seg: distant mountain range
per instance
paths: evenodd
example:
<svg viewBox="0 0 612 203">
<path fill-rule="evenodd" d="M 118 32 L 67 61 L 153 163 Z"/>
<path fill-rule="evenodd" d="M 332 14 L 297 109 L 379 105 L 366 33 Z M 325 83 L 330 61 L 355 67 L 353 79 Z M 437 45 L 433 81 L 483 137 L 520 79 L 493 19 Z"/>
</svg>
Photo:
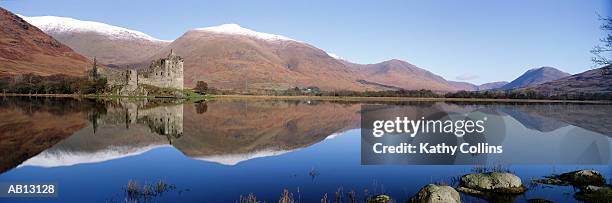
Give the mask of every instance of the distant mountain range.
<svg viewBox="0 0 612 203">
<path fill-rule="evenodd" d="M 481 85 L 477 85 L 467 82 L 449 81 L 453 86 L 457 87 L 458 90 L 473 91 L 478 91 L 491 90 L 498 89 L 507 84 L 509 83 L 505 81 L 503 81 L 487 83 Z"/>
<path fill-rule="evenodd" d="M 561 95 L 565 94 L 570 95 L 578 95 L 586 93 L 612 93 L 612 64 L 604 67 L 587 71 L 552 81 L 546 82 L 526 89 L 531 89 L 546 95 Z"/>
<path fill-rule="evenodd" d="M 500 88 L 509 83 L 510 82 L 504 81 L 498 81 L 500 82 L 496 82 L 486 83 L 478 86 L 478 90 L 489 90 L 496 89 Z"/>
<path fill-rule="evenodd" d="M 27 49 L 18 51 L 2 51 L 2 55 L 10 53 L 31 53 L 27 46 L 11 46 L 11 43 L 37 41 L 33 39 L 20 39 L 31 36 L 44 36 L 49 43 L 53 49 L 62 50 L 65 56 L 59 57 L 33 57 L 29 54 L 0 56 L 1 62 L 11 66 L 2 66 L 3 72 L 21 73 L 32 72 L 41 74 L 58 73 L 75 74 L 83 72 L 89 60 L 73 52 L 70 48 L 89 58 L 97 57 L 98 61 L 109 66 L 130 67 L 146 66 L 151 61 L 162 57 L 172 50 L 185 58 L 185 87 L 193 87 L 198 80 L 207 81 L 211 87 L 240 91 L 284 90 L 295 87 L 317 86 L 323 90 L 344 90 L 367 91 L 402 89 L 415 90 L 426 89 L 440 92 L 498 90 L 508 90 L 532 87 L 571 76 L 569 74 L 551 67 L 542 67 L 529 70 L 511 82 L 500 81 L 477 85 L 471 83 L 446 80 L 440 76 L 402 60 L 394 59 L 372 64 L 358 64 L 347 61 L 309 44 L 283 36 L 254 31 L 235 24 L 226 24 L 218 26 L 190 30 L 172 42 L 158 39 L 141 32 L 98 22 L 86 21 L 62 17 L 43 16 L 39 17 L 24 17 L 25 21 L 11 20 L 3 20 L 2 27 L 13 27 L 12 30 L 4 29 L 2 49 Z M 22 27 L 30 22 L 52 37 L 46 36 L 37 29 L 28 30 Z M 10 19 L 18 17 L 3 9 L 3 18 Z M 49 64 L 57 63 L 66 68 L 49 69 Z M 543 86 L 535 89 L 547 90 L 551 88 Z M 22 38 L 6 39 L 12 36 L 18 36 Z M 42 46 L 39 42 L 31 46 Z M 36 53 L 36 48 L 32 48 L 32 53 Z M 44 60 L 39 62 L 31 60 Z"/>
<path fill-rule="evenodd" d="M 564 72 L 552 67 L 541 67 L 537 68 L 531 69 L 526 72 L 520 76 L 516 79 L 505 85 L 498 89 L 507 90 L 521 88 L 532 86 L 570 76 L 570 74 Z"/>
<path fill-rule="evenodd" d="M 402 60 L 394 59 L 375 64 L 357 64 L 342 60 L 341 61 L 349 68 L 357 73 L 360 77 L 367 81 L 383 84 L 405 89 L 425 89 L 437 91 L 455 91 L 461 89 L 461 88 L 439 76 Z"/>
<path fill-rule="evenodd" d="M 64 74 L 73 76 L 84 75 L 86 69 L 89 65 L 88 59 L 75 52 L 69 47 L 49 36 L 35 26 L 30 24 L 18 16 L 0 7 L 0 75 L 34 73 L 40 75 Z"/>
</svg>

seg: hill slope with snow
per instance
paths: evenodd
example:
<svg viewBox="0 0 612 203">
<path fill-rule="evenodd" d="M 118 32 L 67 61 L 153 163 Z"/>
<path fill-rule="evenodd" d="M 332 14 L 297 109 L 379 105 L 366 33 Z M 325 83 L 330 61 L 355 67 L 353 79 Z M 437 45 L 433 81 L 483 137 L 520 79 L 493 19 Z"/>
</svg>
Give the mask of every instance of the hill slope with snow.
<svg viewBox="0 0 612 203">
<path fill-rule="evenodd" d="M 26 17 L 22 16 L 23 19 L 47 33 L 57 33 L 80 32 L 94 32 L 105 35 L 112 39 L 123 40 L 145 40 L 161 42 L 168 42 L 168 41 L 155 38 L 142 32 L 98 22 L 78 20 L 73 18 L 52 16 L 46 16 Z"/>
<path fill-rule="evenodd" d="M 73 49 L 77 52 L 89 58 L 96 57 L 101 63 L 109 65 L 120 65 L 137 63 L 152 55 L 157 51 L 170 43 L 169 41 L 161 40 L 153 37 L 142 32 L 98 22 L 80 20 L 66 17 L 46 16 L 39 16 L 37 17 L 22 17 L 28 22 L 37 27 L 47 34 L 52 36 L 59 41 L 65 44 Z"/>
<path fill-rule="evenodd" d="M 215 26 L 211 27 L 199 28 L 194 29 L 194 31 L 202 31 L 211 32 L 219 34 L 238 35 L 246 36 L 263 40 L 274 41 L 297 41 L 287 37 L 279 35 L 272 34 L 254 31 L 243 27 L 237 24 L 222 24 L 224 25 Z"/>
<path fill-rule="evenodd" d="M 197 81 L 207 81 L 209 85 L 222 89 L 228 89 L 239 91 L 285 90 L 296 87 L 316 86 L 324 90 L 363 90 L 376 88 L 357 82 L 361 79 L 342 63 L 330 56 L 324 51 L 306 43 L 294 40 L 284 36 L 259 32 L 244 28 L 235 24 L 226 24 L 218 26 L 190 30 L 144 62 L 165 56 L 171 50 L 184 58 L 185 78 L 185 87 L 194 87 Z"/>
</svg>

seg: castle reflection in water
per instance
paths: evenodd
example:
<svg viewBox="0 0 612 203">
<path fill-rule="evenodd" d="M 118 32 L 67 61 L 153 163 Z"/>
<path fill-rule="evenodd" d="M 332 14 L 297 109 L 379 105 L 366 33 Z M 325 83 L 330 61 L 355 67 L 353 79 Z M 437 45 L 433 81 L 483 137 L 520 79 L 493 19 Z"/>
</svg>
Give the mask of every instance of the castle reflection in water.
<svg viewBox="0 0 612 203">
<path fill-rule="evenodd" d="M 258 157 L 274 156 L 306 148 L 349 130 L 359 128 L 361 106 L 365 103 L 349 102 L 227 100 L 193 102 L 167 99 L 110 99 L 98 100 L 57 98 L 2 97 L 0 101 L 0 153 L 5 154 L 0 163 L 0 173 L 18 166 L 32 166 L 55 167 L 114 160 L 124 157 L 138 155 L 155 148 L 171 146 L 192 159 L 228 165 L 232 165 Z M 427 114 L 428 109 L 442 110 L 451 115 L 462 115 L 472 113 L 486 114 L 490 119 L 499 119 L 509 131 L 518 133 L 481 138 L 474 140 L 452 140 L 452 142 L 486 142 L 511 146 L 519 144 L 524 147 L 508 153 L 508 159 L 526 154 L 538 161 L 536 154 L 543 160 L 557 161 L 561 164 L 565 161 L 581 160 L 587 163 L 608 163 L 610 159 L 610 146 L 612 105 L 541 104 L 422 102 L 401 102 L 397 103 L 376 103 L 381 106 L 377 111 L 383 113 L 399 107 L 408 112 L 419 112 Z M 485 161 L 491 158 L 485 155 L 465 157 L 470 160 Z M 548 153 L 538 153 L 545 149 Z"/>
<path fill-rule="evenodd" d="M 120 125 L 124 125 L 127 130 L 130 126 L 141 125 L 147 126 L 151 131 L 151 133 L 166 137 L 169 143 L 183 135 L 183 106 L 179 100 L 168 100 L 164 102 L 152 102 L 146 99 L 133 101 L 129 101 L 125 98 L 111 102 L 113 103 L 106 105 L 106 112 L 101 113 L 95 111 L 91 112 L 90 121 L 94 129 L 94 134 L 98 131 L 100 125 L 105 126 Z M 103 128 L 99 130 L 104 130 L 108 128 Z"/>
</svg>

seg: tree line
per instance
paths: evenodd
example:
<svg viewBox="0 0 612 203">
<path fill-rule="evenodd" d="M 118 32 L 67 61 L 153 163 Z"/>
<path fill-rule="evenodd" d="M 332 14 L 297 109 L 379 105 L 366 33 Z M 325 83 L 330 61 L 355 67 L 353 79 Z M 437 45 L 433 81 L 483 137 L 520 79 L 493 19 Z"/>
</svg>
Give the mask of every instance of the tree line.
<svg viewBox="0 0 612 203">
<path fill-rule="evenodd" d="M 328 96 L 351 97 L 401 97 L 424 98 L 463 98 L 486 99 L 526 99 L 549 100 L 612 100 L 612 93 L 593 93 L 583 92 L 553 93 L 544 93 L 529 89 L 501 90 L 473 91 L 462 91 L 446 93 L 440 93 L 425 89 L 417 90 L 407 90 L 403 89 L 395 90 L 373 91 L 351 91 L 347 90 L 331 91 L 322 91 L 317 88 L 308 87 L 306 88 L 299 88 L 295 87 L 282 91 L 273 91 L 272 94 L 268 93 L 267 95 L 286 96 Z M 317 91 L 312 91 L 314 89 Z"/>
<path fill-rule="evenodd" d="M 78 77 L 59 74 L 47 76 L 42 76 L 30 73 L 27 74 L 15 75 L 0 77 L 0 92 L 5 93 L 30 94 L 89 94 L 102 93 L 106 87 L 107 82 L 106 78 L 102 78 L 90 79 L 86 77 Z"/>
<path fill-rule="evenodd" d="M 461 91 L 449 93 L 439 93 L 429 90 L 407 90 L 403 89 L 395 90 L 371 91 L 358 91 L 344 90 L 326 91 L 314 86 L 310 86 L 302 88 L 295 87 L 284 90 L 261 90 L 257 92 L 245 93 L 249 94 L 283 96 L 324 96 L 347 97 L 402 97 L 425 98 L 467 98 L 490 99 L 527 99 L 570 100 L 612 100 L 612 93 L 588 93 L 584 92 L 566 93 L 546 94 L 529 89 L 507 90 L 471 91 Z M 107 84 L 106 78 L 100 77 L 93 79 L 86 77 L 78 77 L 63 75 L 57 75 L 43 76 L 32 74 L 23 74 L 21 75 L 16 75 L 0 77 L 0 92 L 5 93 L 32 94 L 93 94 L 102 93 L 105 91 Z M 196 93 L 205 94 L 246 94 L 230 91 L 232 90 L 222 90 L 209 86 L 206 82 L 198 81 L 194 89 Z"/>
<path fill-rule="evenodd" d="M 479 91 L 460 91 L 452 93 L 447 93 L 443 96 L 449 98 L 469 98 L 492 99 L 527 99 L 550 100 L 612 100 L 612 93 L 591 93 L 583 92 L 561 93 L 555 93 L 553 94 L 537 92 L 538 91 L 527 89 L 520 89 L 516 90 L 501 90 Z"/>
</svg>

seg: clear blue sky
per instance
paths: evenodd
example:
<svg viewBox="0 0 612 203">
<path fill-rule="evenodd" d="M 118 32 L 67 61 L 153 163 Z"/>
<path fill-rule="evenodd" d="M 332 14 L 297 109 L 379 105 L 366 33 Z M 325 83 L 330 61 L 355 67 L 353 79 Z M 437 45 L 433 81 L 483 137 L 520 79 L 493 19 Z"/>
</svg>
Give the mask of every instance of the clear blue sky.
<svg viewBox="0 0 612 203">
<path fill-rule="evenodd" d="M 467 1 L 332 1 L 319 0 L 299 1 L 232 1 L 224 1 L 98 0 L 0 0 L 0 6 L 16 13 L 28 16 L 55 15 L 102 22 L 141 31 L 161 39 L 173 40 L 192 28 L 213 26 L 226 23 L 234 23 L 258 31 L 279 34 L 308 43 L 356 63 L 375 63 L 394 58 L 401 59 L 438 74 L 450 80 L 467 79 L 466 81 L 478 84 L 491 81 L 512 80 L 530 68 L 545 66 L 552 66 L 573 74 L 587 70 L 592 67 L 590 50 L 604 34 L 599 29 L 598 14 L 610 16 L 612 4 L 610 0 L 583 1 L 535 0 L 501 1 L 497 0 Z"/>
</svg>

